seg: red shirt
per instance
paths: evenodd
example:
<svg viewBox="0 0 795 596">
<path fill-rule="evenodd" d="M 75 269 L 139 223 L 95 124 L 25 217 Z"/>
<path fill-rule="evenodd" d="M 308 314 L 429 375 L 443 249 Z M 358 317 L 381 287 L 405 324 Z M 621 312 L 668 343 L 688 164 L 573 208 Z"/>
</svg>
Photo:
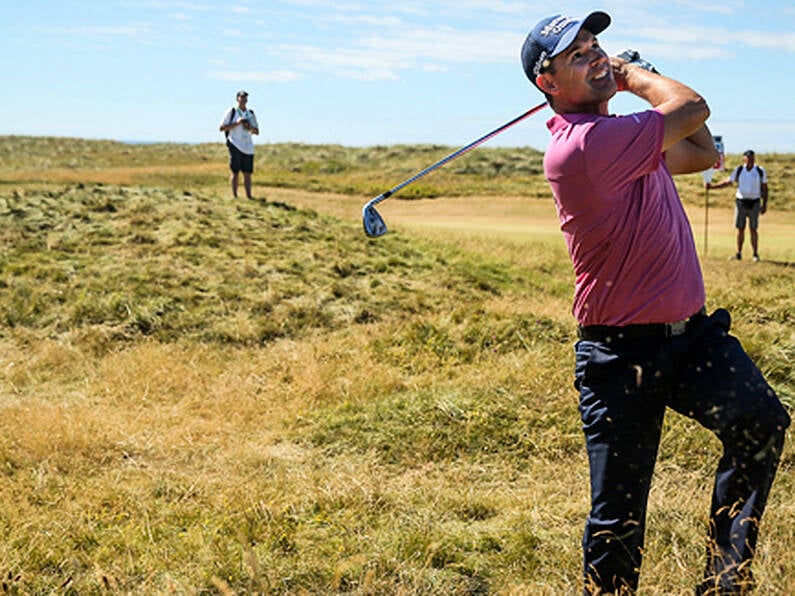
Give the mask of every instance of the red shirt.
<svg viewBox="0 0 795 596">
<path fill-rule="evenodd" d="M 581 325 L 615 325 L 669 322 L 685 319 L 699 310 L 705 303 L 704 285 L 690 225 L 662 153 L 663 115 L 654 109 L 624 116 L 607 116 L 588 114 L 557 114 L 546 123 L 553 137 L 544 159 L 545 173 L 553 191 L 561 227 L 576 275 L 573 314 Z"/>
</svg>

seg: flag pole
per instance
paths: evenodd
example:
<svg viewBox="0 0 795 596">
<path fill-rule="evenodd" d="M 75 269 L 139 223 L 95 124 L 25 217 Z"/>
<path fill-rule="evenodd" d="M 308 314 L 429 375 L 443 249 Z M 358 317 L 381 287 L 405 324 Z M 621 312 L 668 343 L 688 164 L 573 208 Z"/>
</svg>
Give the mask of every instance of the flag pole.
<svg viewBox="0 0 795 596">
<path fill-rule="evenodd" d="M 705 209 L 704 232 L 704 256 L 706 257 L 708 253 L 708 229 L 709 207 L 709 189 L 705 187 Z"/>
<path fill-rule="evenodd" d="M 724 170 L 725 154 L 723 139 L 721 135 L 713 135 L 713 141 L 718 158 L 713 167 L 701 173 L 702 175 L 705 187 L 704 246 L 703 254 L 706 258 L 708 252 L 709 200 L 709 189 L 708 185 L 712 180 L 715 172 Z"/>
</svg>

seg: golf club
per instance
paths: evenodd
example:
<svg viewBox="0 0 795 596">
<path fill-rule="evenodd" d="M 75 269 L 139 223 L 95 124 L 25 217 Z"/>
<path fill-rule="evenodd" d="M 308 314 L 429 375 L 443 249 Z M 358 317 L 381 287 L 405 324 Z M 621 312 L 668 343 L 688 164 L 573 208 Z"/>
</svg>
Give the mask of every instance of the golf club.
<svg viewBox="0 0 795 596">
<path fill-rule="evenodd" d="M 362 212 L 363 225 L 365 233 L 370 237 L 378 237 L 387 233 L 387 225 L 375 208 L 377 204 L 385 200 L 400 190 L 431 172 L 471 150 L 507 129 L 536 113 L 548 105 L 545 101 L 505 124 L 445 157 L 391 189 L 374 198 L 364 205 Z M 627 49 L 617 56 L 648 71 L 659 74 L 656 68 L 650 63 L 642 58 L 637 50 Z"/>
<path fill-rule="evenodd" d="M 375 208 L 377 204 L 385 200 L 405 187 L 449 162 L 464 154 L 509 128 L 539 111 L 548 105 L 545 101 L 496 129 L 452 153 L 398 185 L 374 198 L 364 205 L 362 212 L 364 232 L 370 237 L 378 237 L 384 235 L 387 231 L 387 227 L 383 219 Z"/>
</svg>

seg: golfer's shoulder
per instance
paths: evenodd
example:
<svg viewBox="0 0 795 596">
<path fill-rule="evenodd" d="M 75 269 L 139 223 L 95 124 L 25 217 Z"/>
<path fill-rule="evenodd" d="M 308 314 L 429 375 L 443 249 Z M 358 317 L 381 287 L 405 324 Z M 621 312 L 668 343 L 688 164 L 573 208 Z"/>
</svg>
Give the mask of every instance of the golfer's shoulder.
<svg viewBox="0 0 795 596">
<path fill-rule="evenodd" d="M 662 114 L 653 110 L 618 115 L 614 114 L 607 115 L 595 114 L 583 115 L 571 124 L 581 127 L 590 135 L 598 134 L 609 135 L 622 131 L 634 134 L 646 127 L 654 128 L 662 127 L 664 120 Z"/>
<path fill-rule="evenodd" d="M 662 115 L 650 109 L 649 111 L 618 115 L 602 116 L 590 122 L 587 127 L 584 136 L 589 151 L 598 151 L 606 147 L 613 147 L 634 144 L 638 142 L 650 142 L 658 136 L 662 136 L 664 132 L 664 124 Z"/>
<path fill-rule="evenodd" d="M 612 115 L 604 117 L 599 124 L 604 128 L 625 128 L 636 131 L 645 127 L 662 127 L 664 123 L 664 115 L 660 112 L 653 109 L 618 115 Z"/>
</svg>

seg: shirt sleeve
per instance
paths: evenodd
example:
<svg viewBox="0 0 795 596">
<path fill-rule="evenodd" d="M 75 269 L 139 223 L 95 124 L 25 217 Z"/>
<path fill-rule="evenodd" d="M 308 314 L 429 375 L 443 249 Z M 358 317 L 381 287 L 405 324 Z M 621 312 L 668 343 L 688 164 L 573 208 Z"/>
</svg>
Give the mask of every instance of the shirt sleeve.
<svg viewBox="0 0 795 596">
<path fill-rule="evenodd" d="M 602 119 L 591 129 L 585 139 L 586 149 L 584 153 L 586 157 L 585 167 L 597 193 L 603 197 L 610 196 L 620 196 L 621 189 L 658 168 L 663 158 L 662 145 L 664 130 L 664 116 L 656 110 L 647 111 Z"/>
<path fill-rule="evenodd" d="M 234 109 L 230 109 L 225 112 L 221 122 L 221 126 L 224 126 L 232 124 L 234 115 Z"/>
</svg>

